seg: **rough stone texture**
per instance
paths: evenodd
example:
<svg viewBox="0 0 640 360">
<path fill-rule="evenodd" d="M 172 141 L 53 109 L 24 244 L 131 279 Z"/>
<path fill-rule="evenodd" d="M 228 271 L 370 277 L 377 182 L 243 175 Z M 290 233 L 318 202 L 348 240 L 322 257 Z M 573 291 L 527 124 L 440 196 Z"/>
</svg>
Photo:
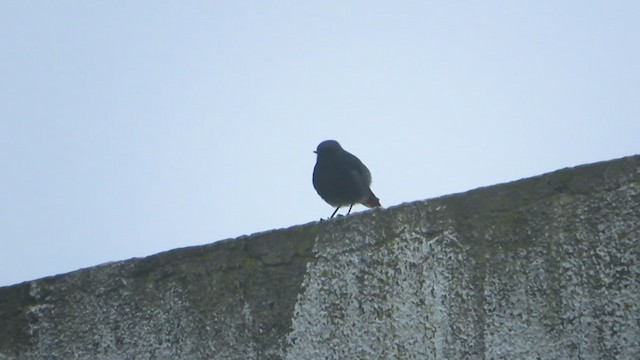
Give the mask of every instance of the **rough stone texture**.
<svg viewBox="0 0 640 360">
<path fill-rule="evenodd" d="M 640 155 L 560 171 L 532 178 L 440 198 L 220 242 L 211 245 L 179 249 L 145 258 L 107 264 L 62 275 L 0 288 L 0 359 L 473 359 L 637 359 L 640 352 Z"/>
</svg>

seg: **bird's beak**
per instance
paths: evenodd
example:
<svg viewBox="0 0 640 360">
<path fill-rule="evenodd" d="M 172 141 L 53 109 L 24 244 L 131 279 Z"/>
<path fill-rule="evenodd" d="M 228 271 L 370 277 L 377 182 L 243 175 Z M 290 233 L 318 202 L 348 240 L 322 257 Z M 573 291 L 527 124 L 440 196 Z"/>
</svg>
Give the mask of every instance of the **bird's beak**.
<svg viewBox="0 0 640 360">
<path fill-rule="evenodd" d="M 317 151 L 314 151 L 312 152 L 317 154 Z"/>
</svg>

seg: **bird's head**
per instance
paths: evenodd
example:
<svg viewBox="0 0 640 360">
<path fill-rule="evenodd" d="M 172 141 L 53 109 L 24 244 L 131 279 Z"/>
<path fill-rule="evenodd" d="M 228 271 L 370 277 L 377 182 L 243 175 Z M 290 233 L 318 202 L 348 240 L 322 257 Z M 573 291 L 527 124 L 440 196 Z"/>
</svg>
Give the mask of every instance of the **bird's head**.
<svg viewBox="0 0 640 360">
<path fill-rule="evenodd" d="M 325 140 L 319 144 L 315 152 L 313 153 L 320 154 L 330 153 L 342 150 L 341 146 L 337 141 L 333 140 Z"/>
</svg>

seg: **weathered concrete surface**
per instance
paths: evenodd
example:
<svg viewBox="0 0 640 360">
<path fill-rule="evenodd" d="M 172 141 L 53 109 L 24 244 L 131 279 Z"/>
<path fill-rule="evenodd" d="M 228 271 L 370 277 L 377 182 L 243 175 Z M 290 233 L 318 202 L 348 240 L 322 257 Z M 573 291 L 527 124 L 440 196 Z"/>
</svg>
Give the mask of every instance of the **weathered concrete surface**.
<svg viewBox="0 0 640 360">
<path fill-rule="evenodd" d="M 640 155 L 561 171 L 537 177 L 464 193 L 246 237 L 198 247 L 180 249 L 145 258 L 118 262 L 0 289 L 0 359 L 472 359 L 637 359 L 640 352 Z"/>
</svg>

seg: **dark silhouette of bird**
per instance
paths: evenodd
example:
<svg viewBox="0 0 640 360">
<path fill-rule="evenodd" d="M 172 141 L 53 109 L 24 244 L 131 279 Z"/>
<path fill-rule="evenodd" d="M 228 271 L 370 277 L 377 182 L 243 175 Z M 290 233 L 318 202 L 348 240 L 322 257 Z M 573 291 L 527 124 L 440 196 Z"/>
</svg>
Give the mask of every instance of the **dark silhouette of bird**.
<svg viewBox="0 0 640 360">
<path fill-rule="evenodd" d="M 349 205 L 348 216 L 354 204 L 358 203 L 371 208 L 381 206 L 379 200 L 370 189 L 372 180 L 370 171 L 356 156 L 344 150 L 336 140 L 326 140 L 319 144 L 316 151 L 317 160 L 313 173 L 313 185 L 320 197 L 332 206 L 336 208 L 330 218 L 334 217 L 340 207 Z"/>
</svg>

